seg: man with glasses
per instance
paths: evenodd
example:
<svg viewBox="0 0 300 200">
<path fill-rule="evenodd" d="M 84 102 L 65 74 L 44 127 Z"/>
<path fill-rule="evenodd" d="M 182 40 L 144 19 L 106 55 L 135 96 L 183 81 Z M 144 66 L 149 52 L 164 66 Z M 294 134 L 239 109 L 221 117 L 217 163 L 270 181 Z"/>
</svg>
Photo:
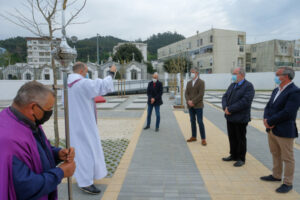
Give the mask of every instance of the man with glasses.
<svg viewBox="0 0 300 200">
<path fill-rule="evenodd" d="M 234 164 L 235 167 L 239 167 L 244 165 L 246 160 L 247 143 L 246 142 L 246 128 L 251 118 L 250 114 L 251 110 L 251 106 L 255 93 L 253 85 L 245 79 L 245 70 L 241 67 L 235 68 L 232 74 L 232 82 L 225 93 L 222 98 L 222 107 L 225 113 L 225 117 L 227 121 L 227 129 L 230 147 L 230 155 L 221 159 L 224 161 L 236 161 Z"/>
<path fill-rule="evenodd" d="M 277 70 L 275 78 L 275 83 L 279 86 L 273 90 L 271 97 L 264 110 L 264 123 L 267 132 L 270 151 L 273 159 L 272 175 L 260 177 L 264 181 L 281 182 L 284 163 L 284 176 L 283 183 L 280 187 L 276 189 L 276 192 L 281 193 L 288 193 L 293 187 L 293 182 L 295 165 L 294 154 L 294 140 L 298 135 L 298 131 L 296 125 L 297 112 L 300 105 L 300 90 L 292 81 L 295 75 L 294 70 L 290 67 L 282 67 Z"/>
<path fill-rule="evenodd" d="M 47 121 L 51 116 L 55 98 L 53 91 L 42 84 L 35 81 L 31 81 L 23 85 L 19 90 L 13 102 L 12 106 L 3 110 L 0 114 L 0 195 L 0 199 L 30 199 L 53 200 L 57 199 L 57 187 L 63 178 L 72 176 L 75 170 L 74 153 L 74 148 L 64 149 L 54 147 L 50 145 L 42 128 L 40 125 Z M 63 163 L 58 167 L 55 166 L 63 161 Z"/>
</svg>

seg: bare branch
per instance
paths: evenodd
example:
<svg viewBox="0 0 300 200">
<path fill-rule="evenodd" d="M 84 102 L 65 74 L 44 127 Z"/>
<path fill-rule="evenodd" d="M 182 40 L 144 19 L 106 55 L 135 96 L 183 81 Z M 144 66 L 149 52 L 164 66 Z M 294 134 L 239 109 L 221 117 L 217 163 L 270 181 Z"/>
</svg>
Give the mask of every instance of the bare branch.
<svg viewBox="0 0 300 200">
<path fill-rule="evenodd" d="M 80 9 L 78 9 L 76 13 L 73 15 L 71 17 L 68 21 L 65 26 L 66 28 L 72 21 L 73 20 L 74 20 L 83 9 L 85 7 L 86 3 L 87 0 L 84 0 L 83 4 Z"/>
</svg>

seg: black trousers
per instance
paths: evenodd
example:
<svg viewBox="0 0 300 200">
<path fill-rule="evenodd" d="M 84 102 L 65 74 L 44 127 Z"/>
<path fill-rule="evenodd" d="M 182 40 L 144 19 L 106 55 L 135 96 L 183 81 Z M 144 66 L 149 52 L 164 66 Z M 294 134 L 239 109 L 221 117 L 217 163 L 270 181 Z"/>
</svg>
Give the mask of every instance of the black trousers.
<svg viewBox="0 0 300 200">
<path fill-rule="evenodd" d="M 236 160 L 241 160 L 245 162 L 245 158 L 247 150 L 246 128 L 248 124 L 249 123 L 236 123 L 227 121 L 227 130 L 229 139 L 230 147 L 230 155 Z"/>
</svg>

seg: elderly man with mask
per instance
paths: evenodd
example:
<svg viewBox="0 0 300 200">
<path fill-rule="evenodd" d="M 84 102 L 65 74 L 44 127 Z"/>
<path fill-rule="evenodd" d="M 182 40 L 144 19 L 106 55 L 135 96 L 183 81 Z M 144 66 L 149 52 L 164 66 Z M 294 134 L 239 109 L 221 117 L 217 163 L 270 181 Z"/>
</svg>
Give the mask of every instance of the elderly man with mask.
<svg viewBox="0 0 300 200">
<path fill-rule="evenodd" d="M 239 67 L 235 68 L 232 74 L 232 82 L 225 93 L 222 98 L 222 106 L 225 113 L 225 117 L 227 121 L 227 129 L 230 147 L 230 155 L 221 159 L 224 161 L 236 161 L 234 164 L 235 167 L 239 167 L 244 165 L 246 160 L 247 145 L 246 138 L 246 128 L 251 118 L 250 114 L 251 110 L 251 106 L 255 93 L 253 85 L 245 79 L 245 70 Z"/>
<path fill-rule="evenodd" d="M 54 100 L 54 92 L 45 86 L 35 81 L 31 81 L 23 85 L 19 90 L 13 102 L 12 106 L 3 110 L 0 114 L 0 179 L 0 199 L 20 200 L 24 199 L 57 200 L 57 186 L 61 181 L 63 177 L 69 177 L 73 175 L 75 169 L 74 154 L 74 148 L 63 149 L 52 147 L 46 137 L 41 125 L 51 117 Z M 65 161 L 58 167 L 55 166 L 62 161 Z"/>
<path fill-rule="evenodd" d="M 151 82 L 149 82 L 147 89 L 148 103 L 147 101 L 148 106 L 147 115 L 147 123 L 146 127 L 144 127 L 145 130 L 150 128 L 151 118 L 153 107 L 155 108 L 156 118 L 156 126 L 155 131 L 157 132 L 159 131 L 160 119 L 160 107 L 163 103 L 162 99 L 163 89 L 162 83 L 158 80 L 158 74 L 159 73 L 155 72 L 152 77 L 153 78 Z"/>
<path fill-rule="evenodd" d="M 88 70 L 87 65 L 81 62 L 76 62 L 73 67 L 73 73 L 68 76 L 68 91 L 70 130 L 70 144 L 75 147 L 76 155 L 75 159 L 77 166 L 75 173 L 75 178 L 80 189 L 85 192 L 91 194 L 98 194 L 101 192 L 94 184 L 94 179 L 99 179 L 103 178 L 107 175 L 107 171 L 100 136 L 97 125 L 97 119 L 94 98 L 101 95 L 101 96 L 114 91 L 113 79 L 115 75 L 116 69 L 115 65 L 110 67 L 109 75 L 103 79 L 97 78 L 93 80 L 87 78 Z"/>
<path fill-rule="evenodd" d="M 187 84 L 186 88 L 185 95 L 186 100 L 189 111 L 191 126 L 192 134 L 191 138 L 186 141 L 188 142 L 192 142 L 197 141 L 197 140 L 196 117 L 198 123 L 200 132 L 201 140 L 201 144 L 204 146 L 208 145 L 207 144 L 206 140 L 205 129 L 203 121 L 203 109 L 204 105 L 203 102 L 203 98 L 205 90 L 205 82 L 199 78 L 199 72 L 197 68 L 192 68 L 190 71 L 192 80 L 190 80 Z"/>
</svg>

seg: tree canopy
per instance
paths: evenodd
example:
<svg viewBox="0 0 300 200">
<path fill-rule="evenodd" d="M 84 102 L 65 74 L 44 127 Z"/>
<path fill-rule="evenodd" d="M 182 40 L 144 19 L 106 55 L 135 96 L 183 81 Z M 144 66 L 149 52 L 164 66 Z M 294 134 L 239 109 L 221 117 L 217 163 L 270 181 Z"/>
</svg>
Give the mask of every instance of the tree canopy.
<svg viewBox="0 0 300 200">
<path fill-rule="evenodd" d="M 133 44 L 127 43 L 118 47 L 116 52 L 113 57 L 113 60 L 116 62 L 120 61 L 125 62 L 123 61 L 130 62 L 132 59 L 133 61 L 133 54 L 134 56 L 134 60 L 139 61 L 137 62 L 142 62 L 143 58 L 141 51 Z"/>
<path fill-rule="evenodd" d="M 192 63 L 188 58 L 184 57 L 182 57 L 178 56 L 178 57 L 171 58 L 165 61 L 163 65 L 164 70 L 169 73 L 179 73 L 183 72 L 187 73 L 191 68 L 192 67 Z"/>
</svg>

